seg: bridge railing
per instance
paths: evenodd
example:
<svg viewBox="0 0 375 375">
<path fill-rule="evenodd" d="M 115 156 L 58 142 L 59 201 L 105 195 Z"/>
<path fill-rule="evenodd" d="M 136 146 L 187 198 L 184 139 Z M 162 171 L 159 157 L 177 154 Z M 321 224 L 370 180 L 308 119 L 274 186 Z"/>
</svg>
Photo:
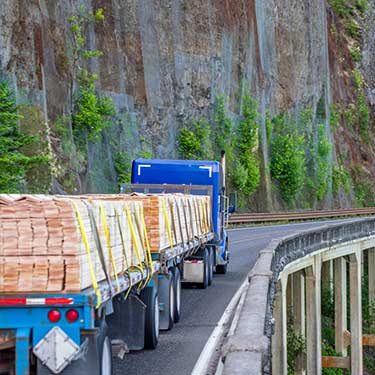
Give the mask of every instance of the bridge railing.
<svg viewBox="0 0 375 375">
<path fill-rule="evenodd" d="M 352 311 L 351 322 L 350 333 L 346 328 L 346 308 L 342 308 L 346 300 L 346 263 L 350 272 L 350 281 L 362 279 L 362 251 L 375 248 L 375 218 L 368 218 L 337 224 L 323 225 L 316 229 L 300 232 L 285 237 L 272 240 L 266 248 L 262 250 L 256 263 L 249 275 L 249 283 L 236 326 L 222 348 L 223 374 L 266 374 L 287 375 L 287 311 L 290 283 L 296 282 L 303 289 L 302 297 L 295 297 L 295 315 L 300 314 L 300 331 L 306 336 L 307 350 L 307 358 L 295 374 L 320 374 L 323 362 L 325 367 L 351 368 L 353 374 L 362 374 L 362 353 L 354 353 L 355 349 L 362 351 L 362 311 L 361 298 L 360 281 L 351 287 L 350 307 Z M 343 354 L 342 358 L 323 358 L 321 351 L 321 320 L 320 316 L 321 300 L 320 286 L 323 264 L 328 265 L 332 261 L 328 277 L 333 278 L 333 261 L 335 268 L 335 298 L 342 297 L 341 306 L 341 315 L 335 315 L 336 323 L 341 322 L 341 329 L 335 333 L 336 344 Z M 369 254 L 369 264 L 372 268 L 371 282 L 375 283 L 375 250 L 371 250 L 371 259 Z M 351 358 L 345 356 L 347 345 L 352 345 Z M 340 311 L 340 306 L 336 306 L 336 310 Z"/>
</svg>

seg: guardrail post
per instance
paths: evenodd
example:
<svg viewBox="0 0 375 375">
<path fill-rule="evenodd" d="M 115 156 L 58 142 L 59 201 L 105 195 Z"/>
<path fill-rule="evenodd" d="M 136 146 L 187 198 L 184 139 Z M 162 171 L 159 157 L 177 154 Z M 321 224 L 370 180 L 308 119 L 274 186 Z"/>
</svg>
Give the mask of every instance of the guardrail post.
<svg viewBox="0 0 375 375">
<path fill-rule="evenodd" d="M 347 348 L 345 344 L 344 335 L 345 330 L 347 330 L 347 287 L 346 264 L 346 260 L 342 257 L 334 259 L 334 286 L 335 308 L 335 348 L 336 352 L 341 353 L 345 358 L 347 355 Z"/>
<path fill-rule="evenodd" d="M 282 297 L 282 375 L 287 375 L 287 335 L 287 307 L 288 309 L 287 302 L 288 279 L 288 275 L 282 275 L 281 279 Z"/>
<path fill-rule="evenodd" d="M 293 314 L 294 316 L 293 327 L 296 333 L 301 336 L 305 338 L 306 331 L 305 308 L 305 280 L 302 270 L 292 274 L 293 286 Z M 296 359 L 295 375 L 303 375 L 304 365 L 302 355 L 300 357 Z"/>
<path fill-rule="evenodd" d="M 287 297 L 288 275 L 282 275 L 279 282 L 277 291 L 275 295 L 273 314 L 273 317 L 275 321 L 275 330 L 272 341 L 272 371 L 274 374 L 287 375 Z"/>
<path fill-rule="evenodd" d="M 321 360 L 322 362 L 321 337 L 321 272 L 322 260 L 320 255 L 316 255 L 314 258 L 314 263 L 312 267 L 306 268 L 306 335 L 307 357 L 307 375 L 321 375 L 322 371 Z"/>
<path fill-rule="evenodd" d="M 361 284 L 362 274 L 361 257 L 362 253 L 361 250 L 357 250 L 355 254 L 349 256 L 350 292 L 350 320 L 351 342 L 351 374 L 363 374 L 363 357 L 362 334 L 362 307 Z"/>
<path fill-rule="evenodd" d="M 282 301 L 281 282 L 279 282 L 275 293 L 274 300 L 273 310 L 274 328 L 274 332 L 272 338 L 272 374 L 282 374 L 283 362 L 283 351 L 282 344 L 283 346 L 282 328 L 283 324 L 282 323 Z"/>
</svg>

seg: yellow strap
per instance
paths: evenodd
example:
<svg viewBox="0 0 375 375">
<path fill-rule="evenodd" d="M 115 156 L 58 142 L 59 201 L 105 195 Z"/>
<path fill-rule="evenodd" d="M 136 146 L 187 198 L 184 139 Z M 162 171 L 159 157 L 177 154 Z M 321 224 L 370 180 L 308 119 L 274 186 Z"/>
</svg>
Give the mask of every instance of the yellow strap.
<svg viewBox="0 0 375 375">
<path fill-rule="evenodd" d="M 162 198 L 162 204 L 164 216 L 165 221 L 166 225 L 166 229 L 167 229 L 168 236 L 170 243 L 171 251 L 174 248 L 173 243 L 170 227 L 169 222 L 168 216 L 166 208 L 165 200 L 166 199 Z"/>
<path fill-rule="evenodd" d="M 126 204 L 125 208 L 129 225 L 132 236 L 136 251 L 137 257 L 139 262 L 139 266 L 143 275 L 143 268 L 142 261 L 140 253 L 139 245 L 138 245 L 134 228 L 130 213 L 129 207 Z"/>
<path fill-rule="evenodd" d="M 148 259 L 149 265 L 151 269 L 151 278 L 154 272 L 153 264 L 152 259 L 151 251 L 149 243 L 147 230 L 145 222 L 143 206 L 141 208 L 141 219 L 144 232 L 145 239 L 147 252 Z"/>
<path fill-rule="evenodd" d="M 107 242 L 108 252 L 109 250 L 110 259 L 114 273 L 115 278 L 117 286 L 117 290 L 119 293 L 120 289 L 120 286 L 115 262 L 112 249 L 110 235 L 108 227 L 105 213 L 102 204 L 99 204 L 99 206 L 103 223 L 104 230 Z"/>
<path fill-rule="evenodd" d="M 203 200 L 201 200 L 201 202 L 202 212 L 204 225 L 205 233 L 208 233 L 208 226 L 206 217 L 207 215 L 205 211 L 205 206 Z"/>
<path fill-rule="evenodd" d="M 125 240 L 124 239 L 122 230 L 121 225 L 120 218 L 117 207 L 115 210 L 115 212 L 117 221 L 119 229 L 120 236 L 121 240 L 123 253 L 126 265 L 126 269 L 123 273 L 128 275 L 129 283 L 129 288 L 125 296 L 125 298 L 126 300 L 133 286 L 132 281 L 128 259 L 126 252 Z"/>
<path fill-rule="evenodd" d="M 96 308 L 100 307 L 102 297 L 100 292 L 96 278 L 94 269 L 92 263 L 91 253 L 90 250 L 87 236 L 85 230 L 82 218 L 77 205 L 75 201 L 71 201 L 75 208 L 76 212 L 77 219 L 79 224 L 81 234 L 84 244 L 88 259 L 89 271 L 90 269 L 90 274 L 97 300 Z"/>
</svg>

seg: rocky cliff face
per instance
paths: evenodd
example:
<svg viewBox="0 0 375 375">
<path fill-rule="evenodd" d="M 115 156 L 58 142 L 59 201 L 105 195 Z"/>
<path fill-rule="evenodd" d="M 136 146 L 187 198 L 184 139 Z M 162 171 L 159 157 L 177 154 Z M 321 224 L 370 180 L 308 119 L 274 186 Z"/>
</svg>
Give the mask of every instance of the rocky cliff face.
<svg viewBox="0 0 375 375">
<path fill-rule="evenodd" d="M 337 164 L 340 155 L 345 154 L 344 168 L 367 163 L 365 174 L 372 177 L 375 173 L 372 161 L 373 146 L 371 142 L 362 149 L 360 139 L 356 142 L 344 126 L 334 133 L 329 126 L 331 104 L 354 102 L 353 84 L 349 75 L 355 66 L 350 57 L 345 55 L 347 39 L 339 37 L 344 23 L 325 0 L 94 0 L 83 2 L 88 8 L 104 8 L 105 22 L 86 31 L 90 46 L 101 50 L 104 55 L 89 67 L 99 75 L 98 89 L 113 98 L 119 113 L 112 126 L 101 139 L 90 146 L 87 168 L 76 171 L 76 179 L 70 182 L 71 190 L 94 191 L 112 191 L 116 189 L 116 175 L 113 161 L 115 153 L 125 151 L 134 157 L 151 150 L 156 157 L 176 157 L 176 135 L 179 128 L 190 119 L 204 115 L 209 116 L 216 94 L 225 93 L 230 98 L 229 109 L 234 115 L 240 112 L 242 98 L 247 84 L 260 104 L 261 120 L 261 152 L 264 166 L 268 166 L 269 148 L 266 135 L 266 111 L 276 114 L 286 110 L 295 113 L 310 106 L 315 114 L 319 104 L 324 107 L 327 134 L 336 144 L 331 165 Z M 72 71 L 69 54 L 69 27 L 67 19 L 82 2 L 75 0 L 0 0 L 0 73 L 12 82 L 19 103 L 30 105 L 43 115 L 53 131 L 57 121 L 69 113 L 71 106 L 71 88 Z M 374 1 L 370 0 L 371 6 L 361 21 L 364 25 L 362 70 L 365 78 L 367 95 L 371 104 L 375 103 L 374 68 Z M 263 208 L 278 205 L 272 194 L 268 168 L 263 168 L 264 203 Z M 328 194 L 327 202 L 342 205 L 352 204 L 353 192 L 349 191 L 334 198 Z"/>
</svg>

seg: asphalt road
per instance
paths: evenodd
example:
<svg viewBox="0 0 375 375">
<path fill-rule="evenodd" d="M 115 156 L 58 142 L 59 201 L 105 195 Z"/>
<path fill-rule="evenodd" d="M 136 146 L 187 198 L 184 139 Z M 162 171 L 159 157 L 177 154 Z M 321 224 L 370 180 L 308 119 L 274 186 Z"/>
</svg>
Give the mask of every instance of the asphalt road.
<svg viewBox="0 0 375 375">
<path fill-rule="evenodd" d="M 258 254 L 272 239 L 281 237 L 302 230 L 322 226 L 326 222 L 305 223 L 236 229 L 229 231 L 230 251 L 230 264 L 226 275 L 215 275 L 212 286 L 205 290 L 195 289 L 182 289 L 182 316 L 180 322 L 174 326 L 172 331 L 161 333 L 158 347 L 153 351 L 147 351 L 133 352 L 126 355 L 123 360 L 115 359 L 114 364 L 114 375 L 141 375 L 145 374 L 182 375 L 190 374 L 205 344 L 231 299 L 256 261 Z M 342 220 L 328 222 L 342 222 Z"/>
</svg>

